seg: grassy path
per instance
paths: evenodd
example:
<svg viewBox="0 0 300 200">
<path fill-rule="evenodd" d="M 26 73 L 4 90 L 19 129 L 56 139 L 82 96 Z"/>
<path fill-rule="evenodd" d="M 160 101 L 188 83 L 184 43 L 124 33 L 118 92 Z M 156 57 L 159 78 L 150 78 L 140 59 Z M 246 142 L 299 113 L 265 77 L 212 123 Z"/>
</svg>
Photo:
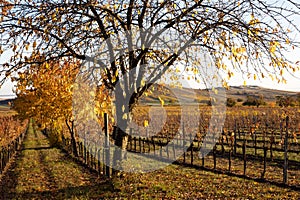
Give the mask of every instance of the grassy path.
<svg viewBox="0 0 300 200">
<path fill-rule="evenodd" d="M 51 147 L 47 138 L 41 133 L 35 130 L 33 126 L 30 126 L 22 148 L 17 154 L 16 158 L 12 161 L 11 165 L 7 171 L 3 176 L 0 183 L 0 199 L 89 199 L 98 198 L 110 190 L 110 184 L 104 180 L 98 179 L 97 175 L 93 174 L 83 167 L 77 164 L 69 157 L 60 150 L 56 148 Z"/>
</svg>

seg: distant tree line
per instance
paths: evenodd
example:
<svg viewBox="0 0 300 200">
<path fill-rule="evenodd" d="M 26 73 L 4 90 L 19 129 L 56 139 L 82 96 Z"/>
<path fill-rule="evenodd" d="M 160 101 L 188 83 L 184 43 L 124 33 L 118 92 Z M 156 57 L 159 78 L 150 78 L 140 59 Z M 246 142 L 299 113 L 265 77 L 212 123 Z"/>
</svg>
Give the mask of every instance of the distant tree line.
<svg viewBox="0 0 300 200">
<path fill-rule="evenodd" d="M 246 100 L 244 100 L 241 98 L 236 99 L 232 98 L 231 97 L 227 98 L 226 105 L 228 107 L 235 107 L 238 102 L 241 103 L 242 101 L 242 105 L 245 106 L 254 106 L 258 107 L 261 106 L 265 106 L 268 104 L 267 103 L 264 98 L 263 95 L 257 96 L 252 95 L 248 95 L 246 98 Z M 299 93 L 295 96 L 276 96 L 276 102 L 271 103 L 274 105 L 276 105 L 275 104 L 280 107 L 291 107 L 300 106 L 300 93 Z M 210 99 L 204 99 L 206 100 L 201 99 L 203 100 L 196 100 L 197 102 L 210 106 L 212 105 L 212 103 Z"/>
<path fill-rule="evenodd" d="M 262 105 L 266 105 L 266 103 L 263 96 L 262 95 L 258 97 L 254 96 L 247 96 L 246 100 L 244 102 L 243 99 L 239 98 L 236 100 L 233 98 L 228 98 L 226 104 L 228 107 L 232 107 L 236 105 L 237 102 L 243 102 L 242 105 L 245 106 L 256 106 L 258 107 Z"/>
<path fill-rule="evenodd" d="M 281 107 L 291 107 L 300 106 L 300 93 L 298 93 L 296 97 L 288 96 L 276 96 L 276 104 Z"/>
<path fill-rule="evenodd" d="M 266 105 L 266 103 L 263 96 L 261 94 L 259 97 L 251 96 L 247 96 L 247 98 L 245 102 L 244 101 L 242 105 L 247 106 L 254 106 L 258 107 L 262 105 Z"/>
</svg>

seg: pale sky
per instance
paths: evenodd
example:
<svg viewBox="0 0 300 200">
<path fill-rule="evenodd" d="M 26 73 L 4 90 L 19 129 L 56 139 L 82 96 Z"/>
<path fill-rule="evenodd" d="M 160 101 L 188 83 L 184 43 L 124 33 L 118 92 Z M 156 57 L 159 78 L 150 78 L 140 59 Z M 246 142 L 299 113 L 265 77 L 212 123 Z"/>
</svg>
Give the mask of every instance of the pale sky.
<svg viewBox="0 0 300 200">
<path fill-rule="evenodd" d="M 255 85 L 268 88 L 275 89 L 293 91 L 299 91 L 300 93 L 300 73 L 299 71 L 294 74 L 297 78 L 296 78 L 286 72 L 284 76 L 287 81 L 287 84 L 280 84 L 271 80 L 270 78 L 266 78 L 259 80 L 247 79 L 246 75 L 243 78 L 242 74 L 235 73 L 234 77 L 231 78 L 228 85 L 235 86 L 243 85 L 245 80 L 247 84 L 248 85 Z M 13 92 L 14 85 L 12 82 L 8 81 L 0 88 L 0 99 L 4 97 L 4 98 L 8 98 L 15 94 Z M 287 54 L 287 57 L 291 59 L 296 62 L 296 61 L 300 60 L 300 49 L 299 49 Z M 10 56 L 9 57 L 10 52 L 4 52 L 0 57 L 0 63 L 2 63 L 6 61 Z M 300 19 L 295 17 L 294 22 L 300 24 Z M 295 37 L 300 37 L 299 35 Z"/>
<path fill-rule="evenodd" d="M 300 92 L 300 71 L 299 71 L 294 75 L 298 78 L 296 78 L 291 75 L 286 73 L 285 77 L 287 80 L 287 84 L 278 83 L 268 78 L 253 80 L 253 78 L 247 79 L 247 77 L 242 77 L 242 74 L 237 73 L 230 79 L 229 84 L 231 86 L 240 86 L 244 84 L 244 81 L 246 81 L 247 85 L 255 85 L 268 88 L 282 90 L 292 91 L 296 91 Z M 13 90 L 14 86 L 13 82 L 8 81 L 1 87 L 0 92 L 0 98 L 9 98 L 13 96 L 14 96 Z M 300 53 L 297 53 L 296 57 L 300 58 Z M 194 85 L 193 83 L 189 85 Z"/>
<path fill-rule="evenodd" d="M 293 75 L 297 77 L 294 77 L 286 72 L 284 75 L 285 79 L 287 80 L 287 84 L 278 83 L 268 78 L 254 80 L 253 78 L 247 79 L 247 77 L 242 75 L 243 74 L 235 73 L 235 74 L 229 81 L 229 85 L 232 86 L 240 86 L 244 84 L 244 81 L 246 81 L 247 85 L 255 85 L 267 88 L 276 89 L 280 90 L 295 91 L 300 92 L 300 70 Z M 14 96 L 13 90 L 14 86 L 14 85 L 11 81 L 7 81 L 0 89 L 0 99 L 3 98 L 9 98 Z M 297 50 L 287 56 L 290 57 L 294 59 L 299 59 L 300 61 L 300 50 Z M 5 53 L 0 56 L 0 61 L 3 62 L 6 60 L 8 54 L 6 53 Z M 196 84 L 192 83 L 188 85 L 190 85 L 193 87 L 197 88 Z"/>
</svg>

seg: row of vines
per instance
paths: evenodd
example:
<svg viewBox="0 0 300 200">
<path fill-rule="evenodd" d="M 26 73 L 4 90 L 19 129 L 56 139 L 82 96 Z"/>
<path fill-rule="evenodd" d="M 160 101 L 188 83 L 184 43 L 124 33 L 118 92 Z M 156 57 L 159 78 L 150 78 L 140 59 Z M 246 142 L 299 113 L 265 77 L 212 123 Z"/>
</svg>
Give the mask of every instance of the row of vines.
<svg viewBox="0 0 300 200">
<path fill-rule="evenodd" d="M 300 186 L 299 178 L 300 174 L 299 170 L 300 162 L 300 112 L 298 108 L 287 108 L 283 109 L 277 108 L 231 108 L 226 111 L 226 118 L 220 134 L 210 130 L 218 126 L 217 121 L 211 121 L 211 111 L 209 107 L 200 108 L 200 122 L 196 121 L 192 121 L 196 117 L 188 117 L 196 115 L 196 109 L 192 109 L 188 112 L 184 113 L 174 108 L 167 109 L 168 117 L 168 121 L 159 132 L 153 135 L 152 131 L 159 122 L 161 118 L 159 112 L 150 118 L 149 127 L 141 131 L 138 129 L 132 129 L 128 147 L 129 151 L 136 152 L 147 153 L 170 159 L 176 159 L 177 162 L 208 169 L 225 172 L 232 174 L 251 178 L 292 185 L 296 187 Z M 181 147 L 188 150 L 179 158 L 175 151 Z M 143 112 L 139 112 L 140 116 L 135 119 L 149 120 Z M 194 126 L 199 122 L 199 126 Z"/>
<path fill-rule="evenodd" d="M 9 162 L 18 149 L 20 149 L 23 139 L 24 139 L 28 124 L 28 120 L 20 121 L 16 116 L 10 115 L 7 115 L 0 117 L 0 174 L 2 173 Z"/>
</svg>

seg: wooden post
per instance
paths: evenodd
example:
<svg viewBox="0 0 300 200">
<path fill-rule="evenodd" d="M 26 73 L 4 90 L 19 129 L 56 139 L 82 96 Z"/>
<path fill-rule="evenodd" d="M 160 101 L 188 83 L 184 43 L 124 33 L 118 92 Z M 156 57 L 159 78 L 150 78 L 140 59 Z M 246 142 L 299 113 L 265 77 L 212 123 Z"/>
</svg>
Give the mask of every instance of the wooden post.
<svg viewBox="0 0 300 200">
<path fill-rule="evenodd" d="M 89 150 L 90 154 L 90 166 L 93 170 L 93 152 L 94 154 L 93 150 L 92 145 Z"/>
<path fill-rule="evenodd" d="M 3 149 L 1 149 L 0 152 L 0 174 L 2 174 L 3 166 L 2 167 L 3 161 Z"/>
<path fill-rule="evenodd" d="M 233 134 L 234 140 L 234 147 L 233 154 L 236 155 L 236 147 L 237 143 L 236 142 L 237 128 L 237 122 L 235 118 L 234 129 L 234 136 Z"/>
<path fill-rule="evenodd" d="M 143 150 L 144 154 L 145 152 L 145 147 L 146 141 L 145 143 L 145 138 L 143 138 L 142 140 Z"/>
<path fill-rule="evenodd" d="M 176 158 L 176 151 L 175 146 L 175 142 L 174 140 L 173 147 L 173 151 L 174 161 Z"/>
<path fill-rule="evenodd" d="M 254 148 L 255 152 L 255 155 L 257 155 L 257 136 L 255 131 L 254 134 L 254 146 L 255 150 Z"/>
<path fill-rule="evenodd" d="M 234 135 L 234 155 L 236 155 L 237 143 L 237 135 L 235 130 Z"/>
<path fill-rule="evenodd" d="M 167 157 L 169 160 L 169 147 L 168 142 L 166 145 Z"/>
<path fill-rule="evenodd" d="M 206 150 L 206 143 L 202 143 L 203 151 L 201 152 L 202 156 L 201 160 L 202 158 L 202 167 L 206 166 L 205 165 L 204 153 Z"/>
<path fill-rule="evenodd" d="M 186 161 L 186 152 L 184 150 L 183 158 L 183 162 L 185 165 Z"/>
<path fill-rule="evenodd" d="M 130 151 L 131 151 L 132 147 L 131 143 L 132 143 L 131 135 L 129 133 L 128 137 L 127 150 Z"/>
<path fill-rule="evenodd" d="M 90 143 L 86 149 L 86 163 L 85 164 L 89 165 L 89 157 L 90 159 L 89 154 L 89 149 Z"/>
<path fill-rule="evenodd" d="M 265 179 L 264 178 L 266 171 L 266 167 L 267 153 L 267 146 L 266 148 L 265 143 L 263 147 L 264 153 L 264 159 L 263 160 L 264 164 L 263 171 L 261 177 L 261 179 Z"/>
<path fill-rule="evenodd" d="M 145 140 L 145 146 L 146 144 L 145 148 L 145 152 L 149 153 L 150 151 L 150 144 L 148 136 Z"/>
<path fill-rule="evenodd" d="M 84 163 L 88 162 L 87 161 L 87 157 L 86 146 L 87 145 L 86 142 L 86 135 L 84 132 L 84 146 L 83 150 L 84 156 Z"/>
<path fill-rule="evenodd" d="M 192 141 L 190 148 L 191 148 L 191 165 L 193 165 L 193 150 L 194 146 Z"/>
<path fill-rule="evenodd" d="M 139 142 L 139 153 L 143 152 L 142 151 L 142 144 L 141 137 L 138 138 Z"/>
<path fill-rule="evenodd" d="M 184 123 L 183 121 L 183 126 L 182 130 L 183 134 L 183 138 L 182 142 L 183 146 L 183 153 L 184 151 L 183 155 L 184 161 L 183 161 L 185 165 L 186 161 L 186 155 L 185 144 L 186 146 L 185 137 L 185 130 Z"/>
<path fill-rule="evenodd" d="M 160 157 L 162 157 L 162 143 L 160 139 L 159 141 L 160 153 Z"/>
<path fill-rule="evenodd" d="M 134 137 L 134 151 L 137 152 L 137 139 L 138 138 Z"/>
<path fill-rule="evenodd" d="M 205 164 L 204 152 L 204 150 L 202 153 L 202 165 L 204 168 Z"/>
<path fill-rule="evenodd" d="M 80 159 L 81 156 L 81 142 L 79 140 L 77 144 L 78 148 L 78 155 Z"/>
<path fill-rule="evenodd" d="M 109 141 L 108 124 L 108 114 L 106 113 L 104 113 L 104 123 L 105 139 L 105 149 L 106 159 L 105 164 L 106 162 L 106 168 L 105 173 L 107 177 L 110 177 L 110 166 L 109 168 L 110 160 L 110 148 Z"/>
<path fill-rule="evenodd" d="M 84 156 L 84 144 L 85 143 L 81 142 L 81 151 L 82 159 Z"/>
<path fill-rule="evenodd" d="M 97 170 L 97 149 L 95 145 L 93 149 L 94 149 L 93 157 L 93 161 L 94 169 Z"/>
<path fill-rule="evenodd" d="M 99 148 L 97 152 L 98 153 L 97 157 L 98 161 L 98 175 L 102 174 L 101 173 L 101 162 L 100 161 L 101 157 L 101 153 Z"/>
<path fill-rule="evenodd" d="M 272 132 L 270 140 L 270 158 L 272 162 L 273 160 L 273 144 L 277 145 L 276 144 L 275 139 L 274 131 L 272 128 Z"/>
<path fill-rule="evenodd" d="M 214 170 L 216 170 L 216 144 L 213 149 L 213 154 L 214 166 Z"/>
<path fill-rule="evenodd" d="M 102 170 L 104 175 L 106 175 L 106 168 L 105 161 L 106 157 L 105 156 L 106 152 L 104 151 L 106 151 L 105 146 L 102 152 L 102 156 L 103 166 L 102 164 L 103 169 Z"/>
<path fill-rule="evenodd" d="M 280 122 L 280 141 L 284 140 L 283 139 L 283 122 Z M 283 148 L 284 148 L 283 144 L 282 147 Z"/>
<path fill-rule="evenodd" d="M 224 136 L 225 134 L 223 129 L 222 133 L 221 140 L 222 154 L 224 155 L 225 151 L 224 144 Z"/>
<path fill-rule="evenodd" d="M 243 174 L 245 177 L 246 173 L 246 140 L 244 140 L 243 145 L 243 155 L 244 167 Z"/>
<path fill-rule="evenodd" d="M 288 151 L 288 134 L 289 120 L 289 116 L 287 116 L 286 119 L 286 130 L 284 144 L 284 159 L 283 174 L 283 183 L 286 184 L 287 184 L 288 178 L 287 169 L 288 171 L 288 153 L 287 155 Z"/>
<path fill-rule="evenodd" d="M 232 148 L 230 148 L 228 157 L 229 163 L 228 170 L 230 174 L 231 171 L 231 160 Z"/>
<path fill-rule="evenodd" d="M 149 152 L 150 155 L 151 151 L 152 142 L 150 138 L 148 138 L 148 142 Z"/>
<path fill-rule="evenodd" d="M 156 155 L 155 142 L 153 136 L 152 139 L 153 151 L 154 155 Z"/>
<path fill-rule="evenodd" d="M 270 158 L 272 162 L 273 160 L 273 146 L 274 142 L 273 139 L 272 139 L 271 138 L 270 145 Z M 272 137 L 273 138 L 273 135 Z"/>
</svg>

